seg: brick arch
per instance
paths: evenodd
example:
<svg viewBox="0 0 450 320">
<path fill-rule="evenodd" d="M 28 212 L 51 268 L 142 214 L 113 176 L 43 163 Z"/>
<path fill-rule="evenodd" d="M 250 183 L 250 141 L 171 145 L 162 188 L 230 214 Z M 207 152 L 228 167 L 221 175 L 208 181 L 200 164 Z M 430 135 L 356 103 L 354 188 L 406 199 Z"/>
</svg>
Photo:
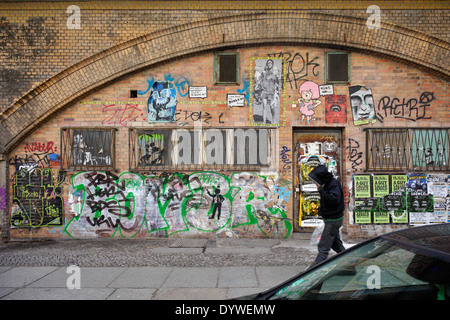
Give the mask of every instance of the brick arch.
<svg viewBox="0 0 450 320">
<path fill-rule="evenodd" d="M 379 55 L 408 64 L 440 77 L 448 81 L 450 77 L 448 54 L 450 46 L 448 42 L 425 34 L 388 23 L 381 22 L 381 29 L 369 30 L 366 25 L 366 20 L 359 18 L 298 11 L 245 14 L 211 19 L 178 26 L 158 31 L 129 41 L 92 56 L 72 66 L 39 85 L 15 102 L 0 115 L 0 154 L 6 154 L 31 131 L 59 109 L 71 104 L 91 92 L 127 74 L 187 55 L 217 49 L 231 47 L 279 44 L 322 46 Z"/>
</svg>

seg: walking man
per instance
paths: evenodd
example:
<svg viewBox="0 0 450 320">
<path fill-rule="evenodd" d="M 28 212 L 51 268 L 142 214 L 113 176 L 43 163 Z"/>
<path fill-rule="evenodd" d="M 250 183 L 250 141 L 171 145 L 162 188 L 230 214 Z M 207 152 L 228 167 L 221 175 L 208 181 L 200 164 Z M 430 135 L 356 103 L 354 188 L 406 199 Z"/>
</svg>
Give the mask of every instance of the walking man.
<svg viewBox="0 0 450 320">
<path fill-rule="evenodd" d="M 313 266 L 327 259 L 330 249 L 332 249 L 338 253 L 345 250 L 341 239 L 339 230 L 343 222 L 343 214 L 345 207 L 343 192 L 342 186 L 327 169 L 324 165 L 320 165 L 309 173 L 309 178 L 318 185 L 318 190 L 320 194 L 320 202 L 319 215 L 322 216 L 324 223 L 324 228 L 322 236 L 318 246 L 319 253 L 312 265 Z"/>
</svg>

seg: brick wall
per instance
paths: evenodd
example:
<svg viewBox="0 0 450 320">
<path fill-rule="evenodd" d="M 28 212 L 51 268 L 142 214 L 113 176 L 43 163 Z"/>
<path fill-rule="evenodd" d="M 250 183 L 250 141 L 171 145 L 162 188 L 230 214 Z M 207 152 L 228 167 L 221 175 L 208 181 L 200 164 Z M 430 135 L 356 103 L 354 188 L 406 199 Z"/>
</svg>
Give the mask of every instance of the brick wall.
<svg viewBox="0 0 450 320">
<path fill-rule="evenodd" d="M 106 49 L 135 38 L 170 27 L 217 17 L 259 12 L 272 12 L 276 10 L 291 10 L 295 12 L 313 12 L 366 19 L 370 16 L 366 11 L 372 3 L 368 1 L 186 1 L 179 2 L 169 1 L 129 1 L 125 4 L 111 1 L 83 2 L 66 1 L 44 2 L 35 1 L 31 3 L 24 1 L 16 1 L 12 3 L 0 3 L 0 25 L 1 43 L 0 62 L 3 67 L 0 70 L 0 111 L 4 110 L 14 101 L 38 84 L 78 62 Z M 449 14 L 448 5 L 441 1 L 377 1 L 381 11 L 382 21 L 420 31 L 443 40 L 449 41 Z M 78 5 L 80 9 L 81 29 L 67 29 L 67 21 L 74 14 L 66 9 L 71 5 Z"/>
<path fill-rule="evenodd" d="M 10 159 L 26 161 L 30 157 L 38 160 L 48 153 L 62 154 L 60 128 L 79 128 L 84 127 L 99 128 L 116 127 L 116 142 L 117 176 L 124 175 L 129 171 L 129 129 L 146 128 L 193 128 L 201 122 L 203 131 L 209 128 L 250 128 L 250 110 L 247 106 L 243 108 L 231 108 L 226 106 L 226 93 L 235 94 L 243 87 L 243 83 L 235 86 L 221 86 L 213 84 L 213 53 L 205 53 L 168 63 L 127 76 L 94 92 L 58 113 L 24 140 L 10 155 Z M 194 222 L 186 218 L 189 231 L 184 230 L 185 225 L 176 225 L 184 221 L 181 217 L 168 219 L 169 227 L 148 226 L 142 221 L 157 223 L 157 217 L 142 209 L 134 211 L 137 225 L 129 231 L 113 233 L 105 222 L 101 225 L 109 232 L 95 233 L 102 228 L 81 221 L 86 218 L 82 213 L 78 221 L 75 182 L 80 171 L 68 171 L 60 186 L 63 191 L 60 196 L 64 199 L 64 225 L 53 227 L 11 228 L 11 237 L 35 236 L 58 237 L 133 236 L 146 237 L 166 235 L 175 236 L 231 236 L 256 237 L 267 236 L 284 237 L 296 227 L 298 216 L 294 211 L 293 194 L 281 205 L 291 225 L 280 225 L 280 233 L 267 227 L 261 219 L 258 223 L 231 227 L 232 218 L 229 225 L 212 228 L 213 234 L 207 227 L 193 226 Z M 370 127 L 389 127 L 408 128 L 412 124 L 416 127 L 448 127 L 450 120 L 447 111 L 449 94 L 446 82 L 416 69 L 385 59 L 358 53 L 351 53 L 352 84 L 363 84 L 371 88 L 376 106 L 383 97 L 403 99 L 418 99 L 423 92 L 431 91 L 435 98 L 425 110 L 427 119 L 417 119 L 406 110 L 403 117 L 411 119 L 398 119 L 393 115 L 377 108 L 377 113 L 384 116 L 383 120 Z M 349 209 L 346 216 L 345 231 L 351 237 L 365 237 L 397 228 L 393 225 L 369 226 L 361 229 L 359 225 L 351 224 L 352 194 L 352 174 L 364 173 L 367 167 L 364 158 L 355 166 L 351 159 L 350 140 L 359 144 L 358 151 L 366 152 L 364 128 L 368 126 L 354 126 L 350 107 L 347 108 L 347 124 L 326 124 L 325 119 L 324 97 L 310 124 L 301 121 L 298 108 L 291 108 L 299 97 L 298 87 L 304 81 L 299 79 L 298 84 L 286 82 L 285 109 L 286 124 L 278 129 L 278 141 L 273 145 L 279 161 L 281 146 L 288 146 L 293 150 L 293 129 L 328 128 L 343 129 L 342 158 L 343 185 L 348 192 Z M 149 93 L 130 99 L 130 90 L 146 91 L 148 85 L 147 80 L 153 79 L 157 81 L 171 78 L 174 83 L 181 77 L 192 86 L 207 86 L 207 98 L 199 99 L 177 96 L 178 120 L 174 123 L 158 123 L 149 125 L 147 120 L 146 103 Z M 241 61 L 241 75 L 243 79 L 250 79 L 250 61 L 255 57 L 267 57 L 282 53 L 285 57 L 297 54 L 318 58 L 314 61 L 318 64 L 317 75 L 307 78 L 320 84 L 324 84 L 324 57 L 326 50 L 312 47 L 282 46 L 261 46 L 238 49 Z M 267 208 L 276 208 L 279 200 L 276 188 L 285 180 L 289 181 L 288 191 L 292 192 L 295 187 L 294 169 L 296 160 L 291 152 L 292 168 L 283 171 L 279 163 L 274 176 L 272 172 L 254 172 L 267 178 L 267 184 L 250 184 L 254 189 L 247 191 L 257 193 L 259 188 L 267 187 L 271 194 L 264 194 Z M 168 178 L 160 171 L 129 175 L 130 180 Z M 38 167 L 52 168 L 54 185 L 57 185 L 60 162 L 43 160 Z M 233 200 L 233 215 L 238 215 L 238 209 L 244 209 L 246 201 L 238 202 L 237 198 L 249 195 L 239 192 Z M 233 186 L 237 186 L 232 178 L 233 172 L 224 172 L 219 170 L 220 174 L 211 174 Z M 334 94 L 348 95 L 348 85 L 334 85 Z M 10 186 L 17 185 L 17 178 L 11 173 Z M 195 172 L 210 171 L 198 169 L 184 172 L 195 177 Z M 10 202 L 13 214 L 19 209 L 16 203 Z M 84 202 L 84 213 L 91 211 Z M 260 204 L 254 202 L 254 208 L 258 209 Z M 193 189 L 183 186 L 185 192 Z M 197 212 L 205 214 L 206 208 Z M 85 170 L 81 173 L 88 173 L 93 171 Z M 165 202 L 161 198 L 160 206 Z"/>
</svg>

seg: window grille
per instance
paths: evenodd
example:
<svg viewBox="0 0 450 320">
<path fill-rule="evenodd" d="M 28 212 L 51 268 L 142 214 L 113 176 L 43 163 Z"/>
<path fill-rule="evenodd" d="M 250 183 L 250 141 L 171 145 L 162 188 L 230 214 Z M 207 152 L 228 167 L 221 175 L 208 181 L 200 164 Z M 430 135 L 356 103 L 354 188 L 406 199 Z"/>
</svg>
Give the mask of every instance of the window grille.
<svg viewBox="0 0 450 320">
<path fill-rule="evenodd" d="M 80 170 L 114 170 L 115 166 L 115 129 L 80 128 L 61 128 L 61 168 L 75 171 Z"/>
<path fill-rule="evenodd" d="M 271 151 L 272 149 L 271 142 L 276 140 L 272 137 L 276 129 L 243 129 L 239 128 L 227 129 L 217 129 L 213 128 L 203 129 L 133 129 L 129 131 L 130 154 L 129 154 L 130 170 L 139 172 L 166 171 L 213 170 L 258 170 L 264 167 L 269 167 L 273 162 Z"/>
<path fill-rule="evenodd" d="M 370 171 L 402 171 L 406 170 L 423 171 L 446 171 L 450 170 L 449 157 L 450 159 L 450 129 L 435 128 L 419 129 L 388 129 L 385 128 L 381 129 L 366 129 L 367 147 L 367 166 Z"/>
</svg>

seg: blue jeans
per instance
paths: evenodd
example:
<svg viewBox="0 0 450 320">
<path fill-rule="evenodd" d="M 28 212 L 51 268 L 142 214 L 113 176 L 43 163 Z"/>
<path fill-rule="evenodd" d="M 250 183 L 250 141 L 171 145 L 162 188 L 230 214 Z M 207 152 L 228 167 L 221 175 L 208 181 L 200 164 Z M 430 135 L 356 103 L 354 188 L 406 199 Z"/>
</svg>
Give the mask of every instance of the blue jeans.
<svg viewBox="0 0 450 320">
<path fill-rule="evenodd" d="M 321 239 L 318 245 L 318 250 L 319 252 L 315 260 L 312 265 L 313 266 L 327 259 L 330 249 L 334 249 L 333 250 L 338 253 L 345 250 L 341 239 L 339 230 L 343 223 L 343 218 L 336 220 L 324 220 L 324 229 L 322 234 Z"/>
</svg>

